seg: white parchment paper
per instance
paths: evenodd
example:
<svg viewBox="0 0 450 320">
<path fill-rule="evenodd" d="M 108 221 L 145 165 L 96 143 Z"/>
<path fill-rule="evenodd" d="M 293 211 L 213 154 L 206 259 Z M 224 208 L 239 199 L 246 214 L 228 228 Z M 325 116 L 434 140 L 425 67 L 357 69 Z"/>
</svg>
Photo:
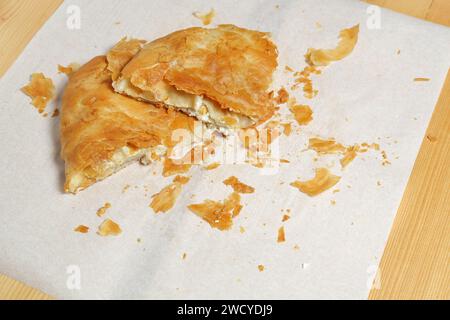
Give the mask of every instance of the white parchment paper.
<svg viewBox="0 0 450 320">
<path fill-rule="evenodd" d="M 362 299 L 366 298 L 417 153 L 449 66 L 450 32 L 447 28 L 383 10 L 380 14 L 380 29 L 368 28 L 368 5 L 357 1 L 334 0 L 252 1 L 80 1 L 66 1 L 37 34 L 0 82 L 0 148 L 0 271 L 59 298 L 339 298 Z M 195 166 L 191 171 L 192 178 L 176 205 L 169 213 L 157 215 L 148 207 L 151 196 L 172 180 L 160 178 L 160 165 L 142 166 L 135 164 L 75 196 L 62 193 L 63 164 L 59 158 L 58 120 L 40 116 L 18 89 L 28 82 L 31 73 L 40 71 L 53 78 L 60 92 L 67 78 L 57 74 L 56 64 L 82 63 L 103 53 L 125 35 L 151 40 L 181 28 L 201 25 L 200 21 L 192 16 L 193 11 L 207 12 L 211 7 L 217 12 L 213 24 L 228 23 L 269 32 L 278 46 L 280 71 L 276 74 L 275 88 L 293 78 L 282 70 L 286 64 L 299 71 L 305 66 L 303 55 L 309 47 L 322 48 L 334 47 L 340 30 L 361 23 L 360 39 L 355 50 L 349 57 L 326 68 L 323 74 L 313 80 L 320 94 L 311 101 L 304 99 L 300 90 L 295 93 L 299 102 L 308 104 L 314 109 L 314 121 L 300 132 L 279 140 L 281 157 L 291 160 L 274 175 L 264 176 L 248 165 L 225 166 L 209 172 Z M 308 136 L 334 137 L 341 143 L 379 142 L 392 165 L 382 166 L 380 153 L 370 152 L 360 156 L 343 171 L 333 168 L 335 174 L 342 176 L 338 193 L 327 192 L 312 199 L 288 185 L 294 180 L 312 178 L 315 167 L 337 161 L 326 157 L 314 162 L 315 152 L 305 150 Z M 200 202 L 207 198 L 221 200 L 231 191 L 221 181 L 233 174 L 257 189 L 253 195 L 243 195 L 244 208 L 229 232 L 221 232 L 212 228 L 186 209 L 187 204 Z M 124 232 L 119 237 L 103 238 L 94 233 L 101 221 L 94 212 L 106 202 L 113 204 L 106 216 L 119 223 Z M 82 28 L 72 30 L 67 27 L 67 19 L 80 8 Z M 284 225 L 286 232 L 286 243 L 277 244 L 277 229 Z M 72 231 L 79 224 L 90 226 L 91 230 L 86 236 Z M 291 220 L 281 223 L 282 210 L 291 209 Z M 416 77 L 430 77 L 430 82 L 413 82 Z M 125 194 L 121 192 L 126 183 L 132 186 Z M 258 264 L 266 266 L 263 272 L 258 271 Z"/>
</svg>

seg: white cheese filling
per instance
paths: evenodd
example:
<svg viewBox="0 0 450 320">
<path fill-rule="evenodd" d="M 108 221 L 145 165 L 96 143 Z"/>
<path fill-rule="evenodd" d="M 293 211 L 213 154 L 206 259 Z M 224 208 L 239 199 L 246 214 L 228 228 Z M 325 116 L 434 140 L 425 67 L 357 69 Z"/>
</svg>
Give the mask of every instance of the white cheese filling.
<svg viewBox="0 0 450 320">
<path fill-rule="evenodd" d="M 102 174 L 97 180 L 101 180 L 115 173 L 134 161 L 140 160 L 141 164 L 148 164 L 152 162 L 151 155 L 153 153 L 159 156 L 165 155 L 167 151 L 166 147 L 162 145 L 159 145 L 154 147 L 135 150 L 130 149 L 129 147 L 125 146 L 115 151 L 111 158 L 102 162 L 99 169 Z M 80 187 L 84 182 L 85 178 L 82 172 L 80 172 L 73 175 L 70 180 L 68 187 L 69 191 L 75 193 L 81 190 Z"/>
<path fill-rule="evenodd" d="M 153 93 L 142 91 L 136 88 L 127 79 L 123 79 L 113 83 L 113 87 L 117 92 L 121 93 L 150 102 L 162 102 L 169 106 L 177 109 L 189 115 L 194 117 L 203 122 L 211 124 L 219 128 L 246 128 L 256 123 L 256 121 L 248 117 L 229 110 L 225 110 L 221 108 L 212 100 L 206 97 L 191 94 L 178 90 L 172 86 L 162 81 L 157 84 L 153 87 Z"/>
</svg>

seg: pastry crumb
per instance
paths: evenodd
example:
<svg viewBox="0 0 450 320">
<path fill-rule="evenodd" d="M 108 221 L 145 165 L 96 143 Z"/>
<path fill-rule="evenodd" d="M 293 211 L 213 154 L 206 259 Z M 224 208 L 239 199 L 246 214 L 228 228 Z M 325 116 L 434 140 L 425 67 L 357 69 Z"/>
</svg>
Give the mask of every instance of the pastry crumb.
<svg viewBox="0 0 450 320">
<path fill-rule="evenodd" d="M 294 70 L 290 67 L 286 65 L 285 67 L 285 71 L 290 72 L 294 72 Z"/>
<path fill-rule="evenodd" d="M 212 163 L 204 167 L 204 169 L 209 171 L 212 170 L 213 170 L 219 167 L 220 165 L 220 163 L 218 162 L 214 162 L 216 163 Z"/>
<path fill-rule="evenodd" d="M 116 236 L 121 235 L 122 231 L 119 225 L 112 220 L 111 219 L 107 219 L 103 221 L 103 223 L 98 227 L 98 231 L 97 234 L 104 237 L 109 236 Z"/>
<path fill-rule="evenodd" d="M 299 125 L 306 125 L 310 123 L 313 119 L 313 112 L 311 108 L 307 105 L 294 105 L 289 108 L 295 119 Z"/>
<path fill-rule="evenodd" d="M 382 158 L 382 165 L 385 166 L 390 165 L 391 163 L 388 159 L 386 151 L 382 150 L 381 152 Z"/>
<path fill-rule="evenodd" d="M 283 134 L 286 136 L 290 136 L 290 135 L 292 132 L 292 127 L 291 123 L 283 123 L 281 124 L 283 127 Z"/>
<path fill-rule="evenodd" d="M 211 24 L 212 21 L 215 16 L 215 11 L 216 10 L 212 9 L 207 13 L 194 12 L 193 15 L 193 16 L 197 18 L 201 21 L 203 25 L 207 25 Z"/>
<path fill-rule="evenodd" d="M 98 217 L 102 217 L 106 212 L 110 207 L 111 209 L 111 205 L 108 201 L 107 203 L 105 203 L 103 207 L 102 207 L 97 210 L 96 214 Z"/>
<path fill-rule="evenodd" d="M 425 82 L 430 81 L 430 78 L 416 77 L 418 78 L 414 78 L 414 82 Z"/>
<path fill-rule="evenodd" d="M 280 104 L 284 104 L 284 103 L 288 102 L 289 98 L 289 94 L 283 86 L 282 88 L 278 90 L 277 97 L 275 98 L 275 102 L 280 105 Z"/>
<path fill-rule="evenodd" d="M 81 66 L 77 63 L 71 63 L 66 67 L 58 64 L 58 72 L 61 73 L 66 74 L 64 75 L 70 76 L 72 73 L 77 71 L 80 67 Z"/>
<path fill-rule="evenodd" d="M 311 180 L 303 182 L 299 181 L 293 181 L 290 185 L 298 189 L 309 196 L 313 197 L 318 195 L 333 187 L 335 185 L 340 181 L 340 177 L 334 175 L 330 173 L 330 171 L 326 168 L 319 168 L 315 170 L 315 177 Z"/>
<path fill-rule="evenodd" d="M 254 188 L 239 181 L 235 176 L 232 176 L 223 181 L 224 184 L 228 186 L 231 186 L 235 192 L 240 193 L 247 194 L 252 193 L 256 190 Z"/>
<path fill-rule="evenodd" d="M 284 222 L 290 219 L 290 216 L 285 214 L 284 216 L 283 214 L 282 221 L 283 222 Z"/>
<path fill-rule="evenodd" d="M 258 265 L 258 269 L 261 273 L 262 272 L 265 270 L 265 266 L 263 265 Z"/>
<path fill-rule="evenodd" d="M 178 197 L 181 193 L 183 185 L 188 183 L 190 179 L 189 177 L 180 176 L 176 176 L 173 181 L 173 183 L 169 185 L 164 188 L 158 193 L 154 194 L 152 197 L 152 201 L 149 206 L 156 213 L 162 212 L 164 213 L 171 209 L 175 204 Z"/>
<path fill-rule="evenodd" d="M 52 79 L 45 77 L 43 73 L 32 73 L 30 83 L 22 88 L 21 87 L 21 91 L 32 99 L 32 105 L 37 109 L 39 113 L 43 114 L 49 102 L 53 99 L 55 92 L 55 87 L 53 83 Z"/>
<path fill-rule="evenodd" d="M 188 208 L 190 211 L 194 213 L 205 221 L 209 223 L 212 228 L 216 228 L 222 231 L 231 229 L 233 223 L 232 219 L 237 216 L 242 208 L 242 206 L 240 203 L 240 195 L 234 191 L 228 198 L 223 201 L 206 200 L 202 203 L 189 205 Z"/>
<path fill-rule="evenodd" d="M 344 156 L 340 161 L 341 166 L 343 169 L 349 165 L 357 156 L 357 147 L 350 147 L 346 149 Z"/>
<path fill-rule="evenodd" d="M 294 74 L 295 80 L 294 78 L 295 83 L 291 88 L 291 90 L 295 90 L 300 86 L 302 86 L 304 95 L 305 98 L 310 99 L 314 98 L 318 94 L 318 90 L 314 89 L 312 80 L 310 78 L 312 74 L 314 74 L 318 75 L 322 73 L 322 71 L 313 66 L 307 65 L 302 71 L 296 72 Z"/>
<path fill-rule="evenodd" d="M 80 225 L 74 229 L 75 232 L 84 233 L 88 233 L 89 229 L 89 227 L 82 225 Z"/>
<path fill-rule="evenodd" d="M 283 226 L 281 227 L 280 227 L 278 231 L 277 242 L 280 243 L 287 241 L 285 239 L 285 231 Z"/>
<path fill-rule="evenodd" d="M 122 192 L 123 194 L 127 192 L 131 186 L 128 184 L 124 186 L 122 190 Z"/>
<path fill-rule="evenodd" d="M 329 139 L 327 140 L 319 138 L 310 138 L 309 141 L 308 149 L 313 150 L 320 154 L 330 154 L 341 153 L 345 151 L 347 149 L 342 144 L 338 143 L 333 139 Z"/>
</svg>

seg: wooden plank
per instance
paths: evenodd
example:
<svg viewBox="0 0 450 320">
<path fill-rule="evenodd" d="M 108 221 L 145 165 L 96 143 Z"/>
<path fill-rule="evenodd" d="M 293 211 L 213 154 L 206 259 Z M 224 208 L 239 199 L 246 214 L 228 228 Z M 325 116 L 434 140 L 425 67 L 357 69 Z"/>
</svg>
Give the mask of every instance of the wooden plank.
<svg viewBox="0 0 450 320">
<path fill-rule="evenodd" d="M 366 2 L 373 4 L 412 16 L 430 21 L 448 26 L 450 26 L 450 0 L 367 0 Z"/>
<path fill-rule="evenodd" d="M 0 275 L 0 299 L 9 299 L 32 300 L 51 300 L 52 298 L 46 294 L 41 292 L 22 283 L 14 280 L 3 275 Z"/>
<path fill-rule="evenodd" d="M 59 6 L 63 2 L 60 0 L 29 0 L 25 1 L 9 0 L 0 0 L 0 43 L 4 45 L 0 51 L 0 77 L 4 74 L 9 67 L 15 60 L 35 34 Z"/>
<path fill-rule="evenodd" d="M 449 72 L 431 121 L 417 158 L 400 206 L 395 219 L 382 259 L 379 270 L 380 289 L 372 288 L 368 299 L 450 299 L 450 229 L 450 166 L 450 72 Z M 387 8 L 450 26 L 450 0 L 369 0 Z"/>
<path fill-rule="evenodd" d="M 423 142 L 394 222 L 390 235 L 379 269 L 380 290 L 373 288 L 370 294 L 369 299 L 450 299 L 450 149 L 450 70 Z"/>
<path fill-rule="evenodd" d="M 448 0 L 434 0 L 427 13 L 425 18 L 430 21 L 446 25 L 446 26 L 450 26 L 450 1 Z"/>
<path fill-rule="evenodd" d="M 447 79 L 427 132 L 429 139 L 425 137 L 393 226 L 380 266 L 381 290 L 372 289 L 369 299 L 416 299 L 427 298 L 450 299 L 450 272 L 449 268 L 450 254 L 450 232 L 448 232 L 450 207 L 450 171 L 450 144 L 450 74 Z M 30 0 L 26 1 L 2 0 L 0 4 L 0 43 L 5 50 L 0 50 L 0 76 L 5 72 L 37 31 L 60 4 L 62 0 Z M 450 26 L 450 0 L 366 0 L 369 2 L 407 14 Z M 0 299 L 48 299 L 51 297 L 0 274 Z"/>
<path fill-rule="evenodd" d="M 9 0 L 0 0 L 0 43 L 2 48 L 0 51 L 0 77 L 5 73 L 35 34 L 61 4 L 62 0 L 29 0 L 25 1 Z M 51 297 L 31 287 L 0 274 L 0 299 L 25 299 L 29 300 L 36 299 L 51 299 Z"/>
<path fill-rule="evenodd" d="M 428 11 L 433 1 L 434 0 L 374 0 L 367 0 L 367 2 L 381 6 L 392 10 L 410 15 L 418 18 L 425 19 Z"/>
</svg>

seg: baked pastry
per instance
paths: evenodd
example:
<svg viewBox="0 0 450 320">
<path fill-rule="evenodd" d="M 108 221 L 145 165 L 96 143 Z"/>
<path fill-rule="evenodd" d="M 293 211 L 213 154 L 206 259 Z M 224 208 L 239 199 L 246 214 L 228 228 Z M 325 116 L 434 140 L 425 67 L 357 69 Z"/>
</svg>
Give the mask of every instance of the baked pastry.
<svg viewBox="0 0 450 320">
<path fill-rule="evenodd" d="M 272 75 L 277 66 L 277 48 L 268 38 L 267 33 L 240 28 L 233 25 L 221 25 L 213 29 L 195 27 L 175 32 L 147 44 L 140 51 L 122 70 L 119 77 L 114 81 L 113 86 L 116 91 L 144 101 L 163 104 L 164 106 L 180 110 L 218 128 L 244 128 L 258 124 L 270 118 L 276 109 L 271 95 L 268 91 L 272 80 Z"/>
<path fill-rule="evenodd" d="M 65 163 L 65 171 L 66 181 L 63 189 L 67 192 L 75 193 L 114 173 L 133 161 L 141 159 L 150 160 L 163 154 L 171 142 L 171 134 L 176 128 L 193 128 L 193 119 L 181 113 L 152 105 L 116 93 L 112 88 L 112 78 L 114 71 L 127 61 L 124 57 L 127 50 L 139 51 L 140 47 L 135 43 L 131 43 L 129 48 L 122 42 L 121 54 L 108 54 L 108 61 L 106 56 L 99 56 L 93 59 L 71 75 L 62 99 L 60 134 L 62 147 L 61 155 Z"/>
</svg>

